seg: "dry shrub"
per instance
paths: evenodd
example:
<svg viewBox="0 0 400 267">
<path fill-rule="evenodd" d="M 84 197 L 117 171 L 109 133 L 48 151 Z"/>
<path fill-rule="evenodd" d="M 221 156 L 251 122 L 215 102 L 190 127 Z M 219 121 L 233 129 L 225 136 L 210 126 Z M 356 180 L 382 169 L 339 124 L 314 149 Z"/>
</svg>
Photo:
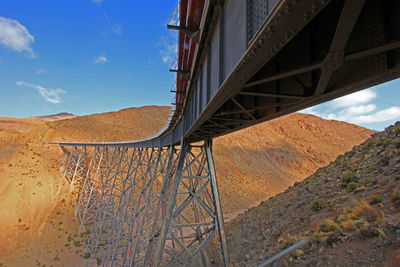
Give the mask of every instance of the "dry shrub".
<svg viewBox="0 0 400 267">
<path fill-rule="evenodd" d="M 368 222 L 373 222 L 377 220 L 380 215 L 380 213 L 373 208 L 369 203 L 363 200 L 354 200 L 355 206 L 350 215 L 350 219 L 358 219 L 361 217 L 365 218 Z"/>
<path fill-rule="evenodd" d="M 322 210 L 322 209 L 325 208 L 325 204 L 326 205 L 324 200 L 322 199 L 316 199 L 312 202 L 311 207 L 311 209 L 316 212 Z"/>
<path fill-rule="evenodd" d="M 378 194 L 377 194 L 370 196 L 369 201 L 369 203 L 373 205 L 376 204 L 381 203 L 382 199 L 382 195 Z"/>
<path fill-rule="evenodd" d="M 350 211 L 352 211 L 350 207 L 345 207 L 343 211 L 344 214 L 348 214 L 352 212 Z"/>
<path fill-rule="evenodd" d="M 310 243 L 319 243 L 326 238 L 324 233 L 320 231 L 315 231 L 310 237 L 309 239 Z"/>
<path fill-rule="evenodd" d="M 288 234 L 286 238 L 282 237 L 278 238 L 279 248 L 282 249 L 286 248 L 294 244 L 295 244 L 300 241 L 300 238 L 297 237 L 292 235 Z"/>
<path fill-rule="evenodd" d="M 348 218 L 347 214 L 340 214 L 337 219 L 339 222 L 342 222 L 347 220 Z"/>
<path fill-rule="evenodd" d="M 344 221 L 341 223 L 342 227 L 345 231 L 351 231 L 357 229 L 356 225 L 356 221 L 349 219 L 345 221 Z"/>
<path fill-rule="evenodd" d="M 334 232 L 341 228 L 340 227 L 336 222 L 331 219 L 325 219 L 325 223 L 321 225 L 320 230 L 324 232 Z"/>
</svg>

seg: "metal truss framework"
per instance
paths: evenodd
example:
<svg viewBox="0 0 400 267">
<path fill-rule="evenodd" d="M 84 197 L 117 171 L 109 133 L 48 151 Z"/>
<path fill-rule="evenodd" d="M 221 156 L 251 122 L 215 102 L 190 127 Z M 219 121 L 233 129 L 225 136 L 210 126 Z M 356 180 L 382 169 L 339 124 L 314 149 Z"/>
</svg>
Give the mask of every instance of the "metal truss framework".
<svg viewBox="0 0 400 267">
<path fill-rule="evenodd" d="M 184 139 L 180 146 L 173 145 L 162 147 L 143 148 L 79 145 L 70 147 L 61 145 L 66 155 L 65 178 L 80 192 L 76 209 L 76 214 L 79 219 L 81 227 L 90 231 L 86 248 L 93 259 L 101 259 L 103 266 L 216 266 L 227 265 L 229 261 L 225 236 L 223 219 L 212 154 L 212 141 L 207 139 L 203 144 L 191 144 Z"/>
</svg>

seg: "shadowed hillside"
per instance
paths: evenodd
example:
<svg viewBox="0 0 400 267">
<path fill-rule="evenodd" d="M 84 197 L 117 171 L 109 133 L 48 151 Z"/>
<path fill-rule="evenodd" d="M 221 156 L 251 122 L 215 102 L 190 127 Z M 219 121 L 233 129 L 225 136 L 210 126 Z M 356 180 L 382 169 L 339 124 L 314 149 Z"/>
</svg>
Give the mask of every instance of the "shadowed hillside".
<svg viewBox="0 0 400 267">
<path fill-rule="evenodd" d="M 361 145 L 343 155 L 327 166 L 320 169 L 311 176 L 280 194 L 263 202 L 257 207 L 251 209 L 228 223 L 226 229 L 228 246 L 230 250 L 232 262 L 240 266 L 247 266 L 259 263 L 302 239 L 307 239 L 309 244 L 285 257 L 279 266 L 316 266 L 399 266 L 400 260 L 400 122 L 375 135 Z"/>
<path fill-rule="evenodd" d="M 144 138 L 156 134 L 163 126 L 169 115 L 170 107 L 149 106 L 48 122 L 42 122 L 34 127 L 16 132 L 11 129 L 0 129 L 0 188 L 2 188 L 0 203 L 1 220 L 0 224 L 1 232 L 0 256 L 7 254 L 6 263 L 12 266 L 19 266 L 30 263 L 34 260 L 47 265 L 68 264 L 80 265 L 85 262 L 84 246 L 85 236 L 77 232 L 77 222 L 73 215 L 77 195 L 69 195 L 68 186 L 62 176 L 63 151 L 56 145 L 47 145 L 42 141 L 85 141 L 89 142 L 131 140 Z M 214 154 L 224 214 L 228 219 L 265 199 L 283 191 L 295 182 L 303 179 L 341 154 L 367 139 L 373 132 L 367 129 L 346 123 L 334 121 L 327 121 L 311 115 L 293 114 L 214 140 Z"/>
</svg>

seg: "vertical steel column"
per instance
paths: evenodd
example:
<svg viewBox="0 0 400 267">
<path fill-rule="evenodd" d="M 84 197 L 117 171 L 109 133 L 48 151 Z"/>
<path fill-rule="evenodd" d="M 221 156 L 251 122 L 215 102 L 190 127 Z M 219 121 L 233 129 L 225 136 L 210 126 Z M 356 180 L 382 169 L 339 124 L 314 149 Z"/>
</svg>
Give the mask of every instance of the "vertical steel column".
<svg viewBox="0 0 400 267">
<path fill-rule="evenodd" d="M 226 266 L 230 262 L 229 257 L 228 250 L 226 241 L 224 223 L 222 210 L 217 182 L 216 175 L 213 158 L 212 151 L 212 140 L 210 139 L 206 141 L 206 145 L 207 160 L 208 162 L 211 181 L 211 185 L 213 193 L 215 204 L 215 208 L 217 216 L 216 216 L 218 231 L 221 243 L 221 247 L 223 255 L 223 259 Z"/>
<path fill-rule="evenodd" d="M 135 190 L 137 187 L 136 181 L 142 161 L 143 149 L 137 149 L 136 152 L 137 156 L 135 159 L 135 165 L 133 170 L 133 174 L 128 178 L 129 185 L 129 189 L 128 198 L 124 202 L 121 209 L 122 215 L 121 221 L 118 228 L 116 241 L 115 241 L 113 253 L 110 265 L 126 266 L 125 261 L 127 250 L 132 238 L 132 225 L 134 225 L 135 217 L 134 213 L 136 212 L 135 205 L 137 196 Z"/>
<path fill-rule="evenodd" d="M 165 216 L 165 212 L 167 201 L 169 189 L 171 182 L 171 177 L 173 177 L 174 171 L 174 158 L 176 150 L 174 145 L 171 145 L 168 150 L 168 161 L 165 165 L 165 171 L 164 169 L 162 184 L 160 192 L 159 201 L 157 205 L 157 210 L 154 215 L 153 224 L 151 232 L 149 241 L 148 241 L 146 253 L 143 265 L 146 266 L 154 266 L 154 258 L 156 246 L 158 243 L 162 225 Z"/>
<path fill-rule="evenodd" d="M 169 202 L 168 210 L 161 230 L 161 234 L 155 256 L 155 266 L 193 266 L 209 266 L 213 263 L 218 265 L 227 265 L 229 261 L 226 245 L 221 206 L 216 181 L 214 166 L 212 159 L 211 141 L 209 141 L 202 145 L 193 145 L 183 142 L 174 180 L 174 187 Z M 218 247 L 211 241 L 216 234 L 219 238 Z"/>
<path fill-rule="evenodd" d="M 76 214 L 81 224 L 82 225 L 86 224 L 86 215 L 90 205 L 93 201 L 92 196 L 94 189 L 95 191 L 96 182 L 98 171 L 100 167 L 102 154 L 99 154 L 99 148 L 94 148 L 93 154 L 90 158 L 89 165 L 85 177 L 83 185 L 80 191 L 78 202 L 76 208 Z M 94 174 L 92 173 L 95 168 Z"/>
<path fill-rule="evenodd" d="M 64 166 L 64 170 L 63 177 L 65 177 L 69 183 L 70 180 L 69 175 L 70 174 L 69 169 L 72 168 L 73 168 L 72 163 L 72 158 L 75 148 L 76 147 L 72 147 L 70 152 L 68 152 L 68 150 L 66 148 L 62 147 L 62 150 L 69 156 L 67 156 L 63 166 Z"/>
<path fill-rule="evenodd" d="M 72 177 L 70 179 L 70 193 L 72 193 L 75 183 L 80 181 L 81 180 L 85 177 L 85 167 L 84 165 L 87 157 L 86 152 L 86 147 L 82 147 L 77 155 L 77 158 L 74 163 L 74 169 Z M 76 147 L 74 151 L 78 151 L 78 147 L 77 149 Z M 74 157 L 71 158 L 74 159 Z"/>
<path fill-rule="evenodd" d="M 188 147 L 188 141 L 184 138 L 181 143 L 179 160 L 174 180 L 174 186 L 173 191 L 170 202 L 168 208 L 167 213 L 162 226 L 160 240 L 156 251 L 155 260 L 155 266 L 160 266 L 162 259 L 163 254 L 168 232 L 169 232 L 172 218 L 172 213 L 174 208 L 176 204 L 176 199 L 178 191 L 179 184 L 182 176 L 184 161 L 185 163 L 186 154 Z"/>
<path fill-rule="evenodd" d="M 105 264 L 110 260 L 112 261 L 113 256 L 116 251 L 115 245 L 117 245 L 119 238 L 120 240 L 121 231 L 120 231 L 124 221 L 126 209 L 126 207 L 129 203 L 131 194 L 130 193 L 132 187 L 129 182 L 133 173 L 136 168 L 132 168 L 133 165 L 138 155 L 139 157 L 141 153 L 136 153 L 136 149 L 132 149 L 131 155 L 129 157 L 129 150 L 127 150 L 128 164 L 128 168 L 126 176 L 122 177 L 122 186 L 121 191 L 118 202 L 118 206 L 115 210 L 111 218 L 112 220 L 111 227 L 109 232 L 109 236 L 106 247 L 103 262 Z"/>
<path fill-rule="evenodd" d="M 111 158 L 106 158 L 106 162 L 108 166 L 106 166 L 106 175 L 102 177 L 102 190 L 99 202 L 97 213 L 93 222 L 92 229 L 87 247 L 93 258 L 96 257 L 96 253 L 98 249 L 104 229 L 105 225 L 106 218 L 108 214 L 108 206 L 114 187 L 115 181 L 118 175 L 118 169 L 120 165 L 122 160 L 122 156 L 120 148 L 114 148 Z M 105 244 L 101 244 L 102 246 Z"/>
<path fill-rule="evenodd" d="M 154 148 L 144 148 L 145 153 L 145 157 L 140 166 L 140 174 L 139 178 L 136 182 L 136 186 L 139 190 L 140 193 L 138 194 L 137 199 L 133 198 L 136 202 L 135 206 L 133 206 L 133 216 L 129 231 L 130 231 L 129 237 L 126 248 L 125 253 L 122 260 L 123 264 L 127 264 L 131 266 L 137 245 L 137 241 L 140 237 L 141 222 L 145 212 L 146 206 L 146 195 L 147 189 L 150 184 L 151 180 L 151 169 L 156 163 L 153 158 L 155 153 Z"/>
<path fill-rule="evenodd" d="M 139 264 L 139 266 L 143 264 L 145 255 L 145 251 L 143 247 L 147 245 L 148 241 L 150 238 L 151 227 L 153 222 L 151 219 L 154 215 L 155 206 L 153 202 L 155 197 L 153 193 L 155 188 L 155 184 L 158 174 L 157 172 L 159 165 L 163 165 L 161 160 L 163 152 L 163 148 L 159 146 L 155 164 L 153 161 L 148 171 L 149 177 L 149 181 L 146 186 L 145 193 L 145 204 L 141 219 L 139 224 L 136 236 L 135 245 L 131 259 L 131 265 Z M 152 172 L 151 168 L 154 168 L 153 172 Z"/>
</svg>

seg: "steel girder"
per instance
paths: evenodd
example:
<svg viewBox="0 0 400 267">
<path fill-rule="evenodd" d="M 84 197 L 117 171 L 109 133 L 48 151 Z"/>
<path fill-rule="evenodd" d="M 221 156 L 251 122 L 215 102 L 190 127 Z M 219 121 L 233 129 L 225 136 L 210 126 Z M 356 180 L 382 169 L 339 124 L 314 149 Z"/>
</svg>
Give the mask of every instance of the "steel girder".
<svg viewBox="0 0 400 267">
<path fill-rule="evenodd" d="M 86 249 L 93 259 L 100 259 L 104 266 L 215 266 L 226 265 L 229 261 L 224 230 L 222 213 L 212 155 L 212 144 L 209 139 L 202 144 L 190 144 L 184 139 L 180 146 L 171 146 L 147 148 L 115 147 L 96 147 L 74 146 L 69 153 L 63 146 L 66 156 L 65 177 L 79 193 L 76 213 L 82 227 L 90 231 L 88 238 Z"/>
</svg>

